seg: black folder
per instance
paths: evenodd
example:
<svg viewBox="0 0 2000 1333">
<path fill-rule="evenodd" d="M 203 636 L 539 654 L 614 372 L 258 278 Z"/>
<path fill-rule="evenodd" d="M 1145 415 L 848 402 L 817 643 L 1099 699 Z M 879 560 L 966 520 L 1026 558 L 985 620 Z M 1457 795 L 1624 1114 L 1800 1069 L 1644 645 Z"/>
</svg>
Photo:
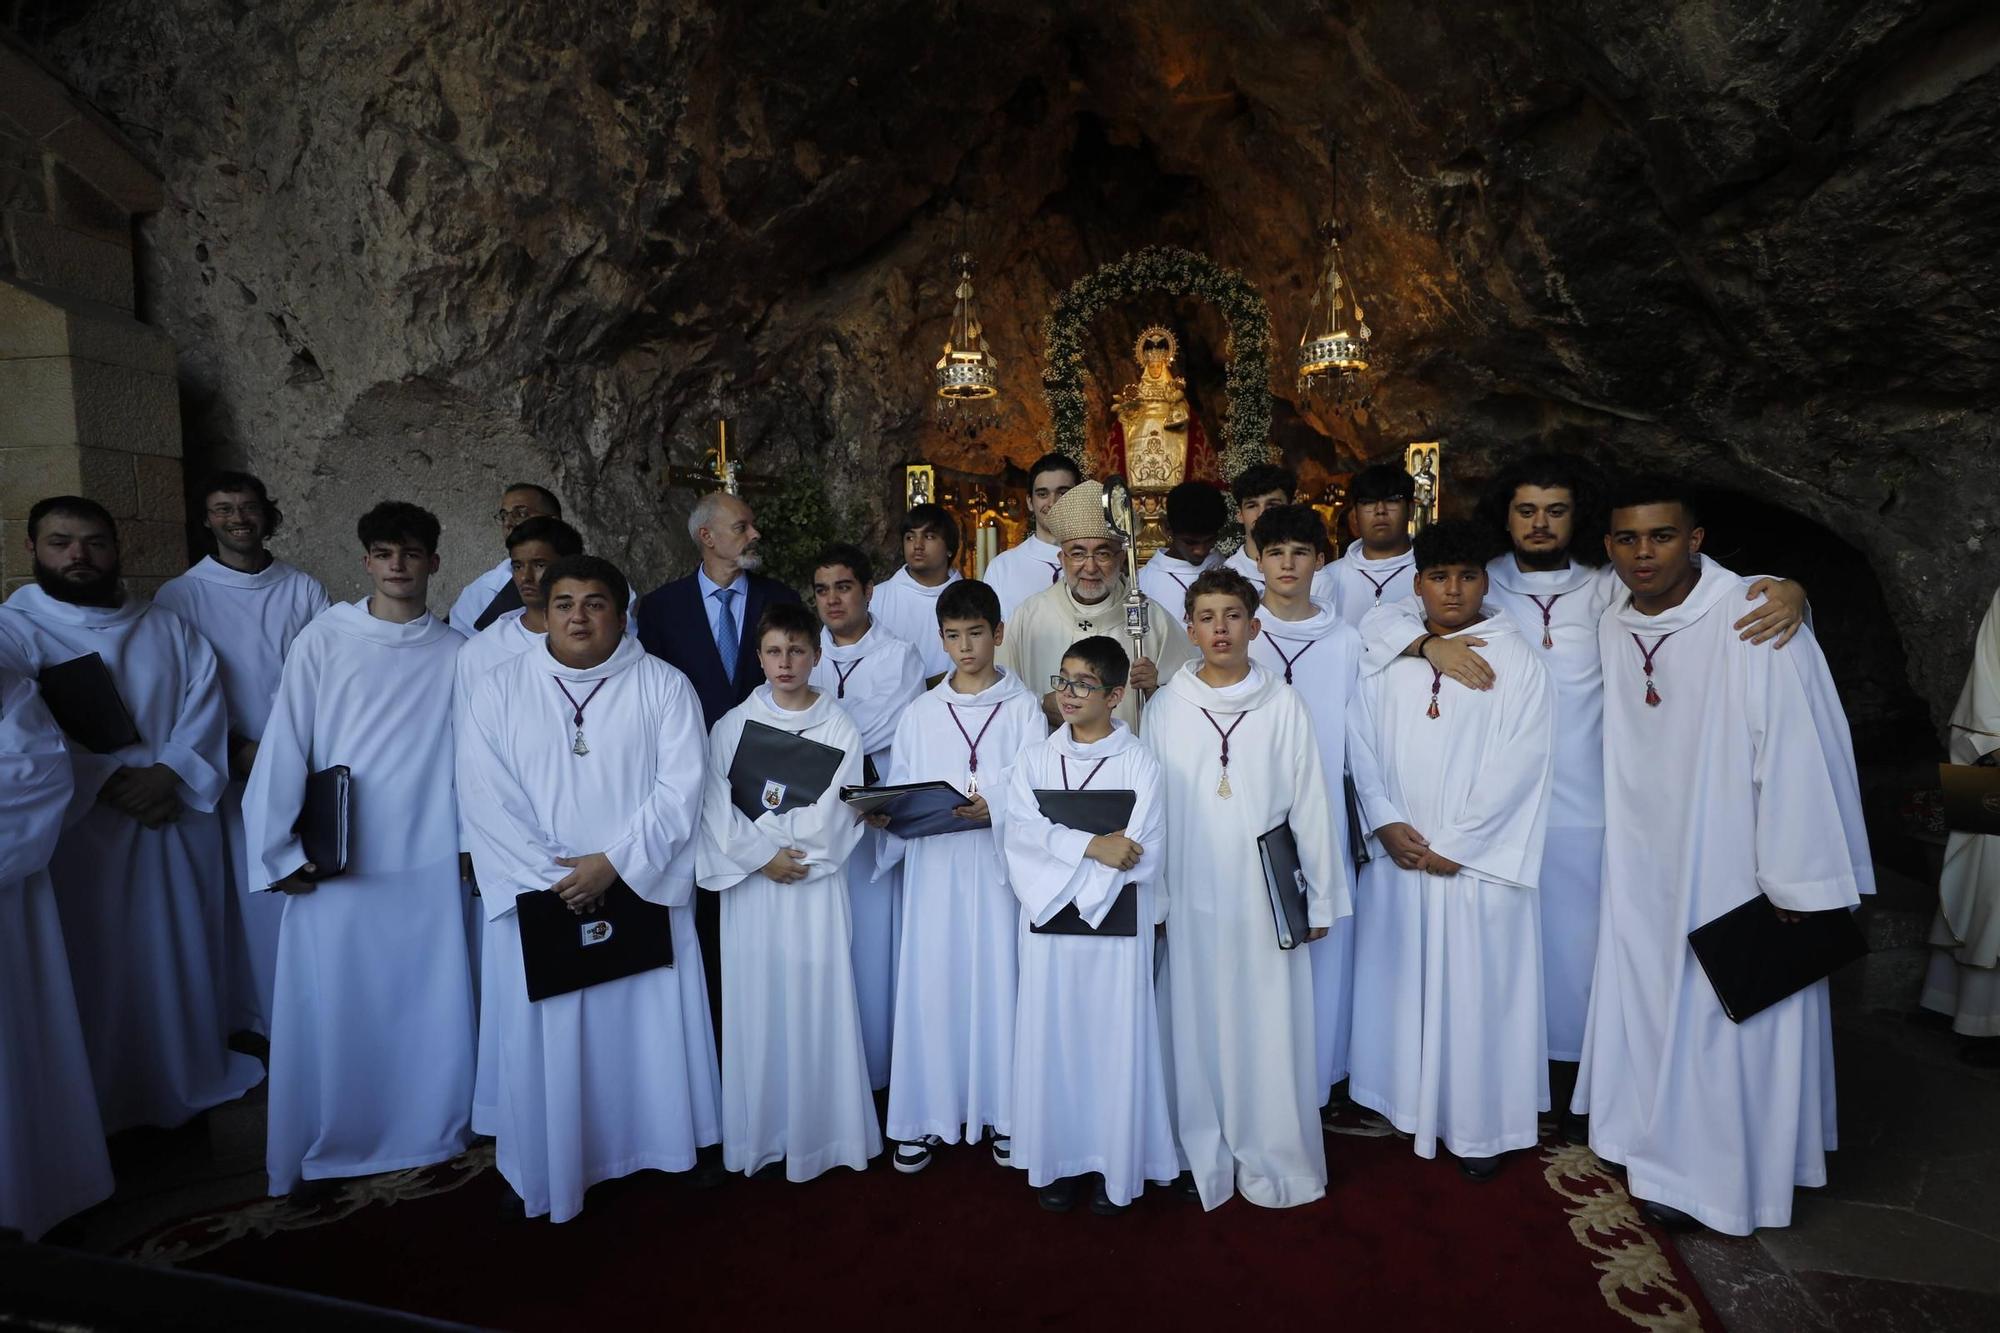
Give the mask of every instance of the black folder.
<svg viewBox="0 0 2000 1333">
<path fill-rule="evenodd" d="M 97 754 L 109 754 L 140 742 L 141 738 L 130 714 L 118 692 L 114 678 L 99 654 L 93 652 L 43 669 L 36 678 L 42 698 L 55 721 L 70 739 Z"/>
<path fill-rule="evenodd" d="M 346 765 L 336 765 L 312 774 L 307 779 L 304 802 L 294 830 L 300 835 L 305 857 L 315 868 L 312 880 L 323 880 L 343 873 L 348 865 L 350 845 L 351 773 Z"/>
<path fill-rule="evenodd" d="M 1302 943 L 1310 928 L 1307 901 L 1308 882 L 1302 869 L 1294 834 L 1287 821 L 1261 835 L 1257 842 L 1273 916 L 1278 945 L 1281 950 L 1290 950 Z"/>
<path fill-rule="evenodd" d="M 589 915 L 574 914 L 551 889 L 517 894 L 516 909 L 528 998 L 531 1002 L 674 964 L 671 909 L 642 899 L 621 879 L 614 882 Z"/>
<path fill-rule="evenodd" d="M 1780 921 L 1773 901 L 1761 894 L 1688 933 L 1687 940 L 1730 1020 L 1740 1023 L 1868 953 L 1868 946 L 1851 911 L 1844 908 L 1805 913 L 1797 923 Z"/>
<path fill-rule="evenodd" d="M 1945 826 L 1950 830 L 1991 836 L 2000 834 L 2000 768 L 1987 765 L 1961 765 L 1939 764 Z"/>
<path fill-rule="evenodd" d="M 729 773 L 732 803 L 752 822 L 765 812 L 782 813 L 815 803 L 834 779 L 846 757 L 841 749 L 752 720 L 745 724 Z"/>
<path fill-rule="evenodd" d="M 952 784 L 940 780 L 895 786 L 842 787 L 841 800 L 863 816 L 886 812 L 889 817 L 888 832 L 905 839 L 992 828 L 990 821 L 967 820 L 953 813 L 956 808 L 968 804 L 970 799 Z"/>
<path fill-rule="evenodd" d="M 1033 793 L 1043 817 L 1063 826 L 1095 835 L 1112 833 L 1127 828 L 1136 802 L 1136 793 L 1129 789 L 1082 790 L 1035 789 Z M 1045 923 L 1029 926 L 1032 933 L 1131 937 L 1138 933 L 1136 887 L 1128 883 L 1123 887 L 1099 925 L 1093 928 L 1085 921 L 1073 902 L 1066 905 Z"/>
<path fill-rule="evenodd" d="M 1355 783 L 1351 775 L 1343 775 L 1344 795 L 1346 806 L 1350 861 L 1357 869 L 1373 859 L 1368 847 L 1368 829 L 1364 827 L 1364 818 Z"/>
</svg>

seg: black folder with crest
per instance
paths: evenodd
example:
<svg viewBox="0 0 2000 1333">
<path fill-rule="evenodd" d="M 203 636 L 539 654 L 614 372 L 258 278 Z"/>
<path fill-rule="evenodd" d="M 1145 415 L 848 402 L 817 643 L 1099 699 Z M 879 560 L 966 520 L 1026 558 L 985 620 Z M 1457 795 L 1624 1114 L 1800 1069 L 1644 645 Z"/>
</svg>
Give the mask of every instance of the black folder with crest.
<svg viewBox="0 0 2000 1333">
<path fill-rule="evenodd" d="M 780 813 L 816 803 L 833 781 L 846 757 L 841 749 L 755 721 L 746 722 L 730 768 L 729 776 L 732 804 L 753 822 L 763 813 Z"/>
<path fill-rule="evenodd" d="M 1989 836 L 2000 835 L 2000 768 L 1985 764 L 1964 765 L 1946 763 L 1939 765 L 1940 784 L 1943 792 L 1944 822 L 1948 830 Z"/>
<path fill-rule="evenodd" d="M 99 654 L 93 652 L 42 669 L 36 680 L 45 705 L 63 732 L 72 740 L 97 754 L 109 754 L 138 743 L 141 739 L 132 718 L 117 689 L 114 678 Z"/>
<path fill-rule="evenodd" d="M 310 775 L 307 780 L 303 805 L 295 827 L 301 841 L 305 859 L 315 867 L 311 879 L 318 881 L 342 874 L 347 869 L 351 839 L 351 772 L 346 765 L 336 765 Z"/>
<path fill-rule="evenodd" d="M 642 899 L 621 879 L 615 881 L 588 915 L 575 914 L 553 890 L 522 892 L 515 899 L 528 999 L 532 1002 L 674 964 L 671 909 Z"/>
<path fill-rule="evenodd" d="M 1843 908 L 1803 913 L 1799 921 L 1783 922 L 1770 898 L 1760 894 L 1688 933 L 1688 942 L 1730 1020 L 1740 1023 L 1868 953 L 1868 946 L 1851 910 Z"/>
<path fill-rule="evenodd" d="M 1058 825 L 1096 835 L 1112 833 L 1127 828 L 1136 802 L 1136 793 L 1129 789 L 1082 790 L 1035 789 L 1033 793 L 1043 817 Z M 1128 882 L 1121 890 L 1098 926 L 1093 928 L 1084 920 L 1074 903 L 1067 904 L 1044 924 L 1029 926 L 1032 933 L 1131 937 L 1138 933 L 1136 887 Z"/>
<path fill-rule="evenodd" d="M 1308 882 L 1302 868 L 1294 834 L 1287 821 L 1259 836 L 1257 843 L 1273 915 L 1278 947 L 1283 950 L 1293 949 L 1303 942 L 1309 930 Z"/>
<path fill-rule="evenodd" d="M 930 781 L 896 786 L 867 785 L 842 787 L 841 800 L 863 817 L 886 812 L 889 820 L 887 831 L 897 837 L 907 839 L 992 828 L 990 820 L 974 821 L 959 817 L 954 811 L 970 802 L 970 798 L 947 781 Z"/>
</svg>

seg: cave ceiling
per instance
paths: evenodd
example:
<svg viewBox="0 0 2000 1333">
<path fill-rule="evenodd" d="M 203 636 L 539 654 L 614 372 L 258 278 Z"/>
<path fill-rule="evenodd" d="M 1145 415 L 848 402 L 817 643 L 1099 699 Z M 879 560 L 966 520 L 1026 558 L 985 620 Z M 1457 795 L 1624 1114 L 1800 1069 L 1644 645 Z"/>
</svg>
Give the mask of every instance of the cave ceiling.
<svg viewBox="0 0 2000 1333">
<path fill-rule="evenodd" d="M 1393 2 L 923 4 L 316 0 L 22 0 L 12 15 L 17 37 L 115 122 L 165 176 L 169 207 L 142 224 L 142 309 L 180 345 L 189 436 L 331 509 L 364 501 L 389 480 L 467 520 L 490 502 L 464 498 L 540 459 L 594 539 L 619 544 L 643 583 L 686 564 L 685 495 L 662 488 L 663 467 L 691 464 L 727 416 L 754 471 L 817 467 L 842 510 L 880 538 L 898 464 L 921 456 L 982 472 L 1043 448 L 1039 323 L 1057 293 L 1098 264 L 1146 243 L 1182 244 L 1241 271 L 1272 304 L 1277 443 L 1310 476 L 1440 436 L 1460 477 L 1480 476 L 1501 453 L 1539 443 L 1675 467 L 1806 515 L 1868 556 L 1911 651 L 1910 678 L 1933 705 L 1955 692 L 1968 626 L 2000 572 L 1995 540 L 1996 241 L 2000 241 L 2000 12 L 1983 3 L 1576 0 L 1474 6 Z M 1317 263 L 1336 137 L 1347 258 L 1376 332 L 1377 362 L 1338 415 L 1300 413 L 1286 369 Z M 978 255 L 980 302 L 1006 390 L 1000 415 L 972 446 L 937 437 L 926 381 L 950 312 L 950 256 L 961 242 Z M 1161 318 L 1183 331 L 1190 382 L 1211 424 L 1222 410 L 1222 324 L 1195 304 L 1162 298 L 1108 314 L 1096 328 L 1090 368 L 1104 394 L 1124 381 L 1135 328 Z"/>
</svg>

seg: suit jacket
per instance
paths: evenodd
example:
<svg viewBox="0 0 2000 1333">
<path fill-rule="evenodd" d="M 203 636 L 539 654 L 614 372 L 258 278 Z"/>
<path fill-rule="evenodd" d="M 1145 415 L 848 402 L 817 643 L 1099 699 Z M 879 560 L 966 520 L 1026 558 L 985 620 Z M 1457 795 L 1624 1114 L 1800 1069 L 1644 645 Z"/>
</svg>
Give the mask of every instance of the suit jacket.
<svg viewBox="0 0 2000 1333">
<path fill-rule="evenodd" d="M 647 651 L 679 669 L 690 680 L 701 702 L 705 725 L 711 728 L 724 713 L 748 697 L 764 677 L 757 659 L 754 629 L 764 608 L 776 602 L 799 602 L 797 592 L 780 582 L 751 572 L 743 605 L 735 608 L 742 633 L 737 660 L 726 670 L 719 658 L 695 573 L 668 582 L 641 598 L 636 609 L 639 641 Z"/>
</svg>

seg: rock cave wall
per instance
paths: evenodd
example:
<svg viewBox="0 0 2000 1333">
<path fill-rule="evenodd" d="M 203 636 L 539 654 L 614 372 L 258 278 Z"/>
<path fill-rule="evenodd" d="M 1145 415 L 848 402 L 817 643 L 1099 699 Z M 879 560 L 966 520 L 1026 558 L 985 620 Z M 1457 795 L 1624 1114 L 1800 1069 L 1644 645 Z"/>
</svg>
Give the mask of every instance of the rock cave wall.
<svg viewBox="0 0 2000 1333">
<path fill-rule="evenodd" d="M 1481 7 L 1380 2 L 788 3 L 310 0 L 17 0 L 13 36 L 116 122 L 164 174 L 169 204 L 141 227 L 141 311 L 179 344 L 189 459 L 250 466 L 269 480 L 295 519 L 278 544 L 345 595 L 361 586 L 348 528 L 356 511 L 392 493 L 431 505 L 448 523 L 440 597 L 500 555 L 489 511 L 506 480 L 549 476 L 595 547 L 622 556 L 642 587 L 690 565 L 686 493 L 663 487 L 664 467 L 692 465 L 726 416 L 752 471 L 819 474 L 838 513 L 882 544 L 903 463 L 921 456 L 982 473 L 1040 452 L 1039 321 L 1058 291 L 1099 263 L 1145 243 L 1184 244 L 1241 270 L 1273 305 L 1277 443 L 1310 476 L 1440 436 L 1459 492 L 1510 450 L 1545 444 L 1678 469 L 1801 515 L 1866 556 L 1908 651 L 1908 679 L 1938 719 L 1958 690 L 1975 621 L 1999 575 L 1994 252 L 2000 248 L 2000 13 L 1973 0 L 1826 0 L 1813 4 L 1548 0 Z M 1288 373 L 1328 200 L 1328 132 L 1338 132 L 1347 254 L 1377 334 L 1378 361 L 1336 420 L 1297 412 Z M 1006 375 L 1003 411 L 972 447 L 936 437 L 926 383 L 950 307 L 948 258 L 962 237 L 979 256 L 982 311 Z M 1165 300 L 1103 319 L 1091 368 L 1105 394 L 1124 381 L 1132 332 L 1161 316 L 1182 327 L 1192 388 L 1211 424 L 1222 409 L 1220 323 Z"/>
</svg>

